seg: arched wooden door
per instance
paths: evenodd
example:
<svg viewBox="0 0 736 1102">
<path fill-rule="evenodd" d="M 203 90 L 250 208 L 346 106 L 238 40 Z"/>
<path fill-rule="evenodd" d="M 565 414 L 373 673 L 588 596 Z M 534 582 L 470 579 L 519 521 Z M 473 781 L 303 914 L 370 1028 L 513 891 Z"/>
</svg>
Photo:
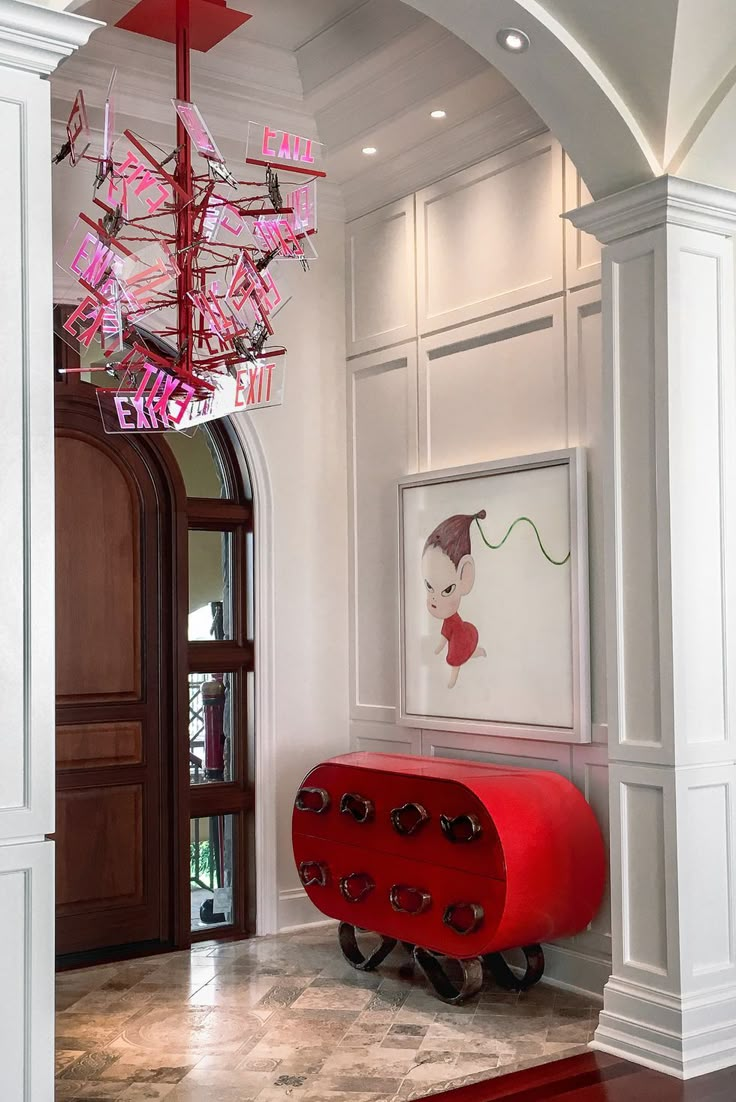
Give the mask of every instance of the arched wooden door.
<svg viewBox="0 0 736 1102">
<path fill-rule="evenodd" d="M 176 620 L 175 489 L 161 461 L 160 451 L 142 436 L 104 435 L 92 387 L 57 387 L 56 420 L 57 860 L 57 954 L 61 956 L 103 949 L 173 945 L 176 859 L 172 809 L 178 676 Z"/>
</svg>

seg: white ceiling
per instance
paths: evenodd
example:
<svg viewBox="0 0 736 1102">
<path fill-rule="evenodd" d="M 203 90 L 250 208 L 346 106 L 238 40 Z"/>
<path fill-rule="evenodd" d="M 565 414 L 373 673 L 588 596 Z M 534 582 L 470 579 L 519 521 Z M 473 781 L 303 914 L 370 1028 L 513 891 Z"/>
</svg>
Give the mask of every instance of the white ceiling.
<svg viewBox="0 0 736 1102">
<path fill-rule="evenodd" d="M 192 66 L 193 95 L 228 156 L 242 156 L 247 120 L 271 121 L 321 139 L 328 147 L 328 172 L 349 217 L 364 213 L 545 128 L 541 121 L 500 73 L 467 44 L 401 0 L 230 0 L 230 6 L 252 13 L 251 20 L 208 54 L 195 55 Z M 108 23 L 81 53 L 59 69 L 52 79 L 55 119 L 62 121 L 78 86 L 84 87 L 93 123 L 99 116 L 110 67 L 118 66 L 118 109 L 122 121 L 154 139 L 167 140 L 159 130 L 171 113 L 169 103 L 173 90 L 173 49 L 163 43 L 114 28 L 114 23 L 133 6 L 131 0 L 91 0 L 78 11 Z M 429 113 L 438 107 L 448 112 L 445 120 L 433 120 Z M 361 148 L 371 145 L 379 150 L 375 157 L 364 156 Z"/>
</svg>

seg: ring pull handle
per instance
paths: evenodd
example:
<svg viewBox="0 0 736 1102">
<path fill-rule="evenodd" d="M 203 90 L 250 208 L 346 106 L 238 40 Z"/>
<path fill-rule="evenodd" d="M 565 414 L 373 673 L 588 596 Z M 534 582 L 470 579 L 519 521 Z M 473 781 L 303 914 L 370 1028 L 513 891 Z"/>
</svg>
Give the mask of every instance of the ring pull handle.
<svg viewBox="0 0 736 1102">
<path fill-rule="evenodd" d="M 375 884 L 370 875 L 364 872 L 354 872 L 340 879 L 339 884 L 339 888 L 341 893 L 346 900 L 351 903 L 359 903 L 375 888 Z"/>
<path fill-rule="evenodd" d="M 360 795 L 352 793 L 345 793 L 342 797 L 340 803 L 340 809 L 341 813 L 350 815 L 356 823 L 364 823 L 368 822 L 374 818 L 375 809 L 372 801 Z"/>
<path fill-rule="evenodd" d="M 327 866 L 320 862 L 314 861 L 305 861 L 300 864 L 298 871 L 301 881 L 305 887 L 314 886 L 318 886 L 322 887 L 326 886 L 328 879 L 328 870 Z"/>
<path fill-rule="evenodd" d="M 431 895 L 421 889 L 405 885 L 396 884 L 391 887 L 389 895 L 391 905 L 394 911 L 416 916 L 426 912 L 432 904 Z"/>
<path fill-rule="evenodd" d="M 459 935 L 466 936 L 476 932 L 484 923 L 484 909 L 479 903 L 453 903 L 447 907 L 443 916 L 443 923 Z"/>
<path fill-rule="evenodd" d="M 307 811 L 319 814 L 327 812 L 330 806 L 330 797 L 328 792 L 322 788 L 318 788 L 302 787 L 296 795 L 295 806 L 298 811 Z"/>
<path fill-rule="evenodd" d="M 453 843 L 467 843 L 477 840 L 483 834 L 482 826 L 477 816 L 471 813 L 467 813 L 452 817 L 440 814 L 440 825 L 443 833 L 448 840 Z"/>
<path fill-rule="evenodd" d="M 393 827 L 400 835 L 409 836 L 418 832 L 431 817 L 423 806 L 417 803 L 410 802 L 392 810 L 390 816 Z"/>
</svg>

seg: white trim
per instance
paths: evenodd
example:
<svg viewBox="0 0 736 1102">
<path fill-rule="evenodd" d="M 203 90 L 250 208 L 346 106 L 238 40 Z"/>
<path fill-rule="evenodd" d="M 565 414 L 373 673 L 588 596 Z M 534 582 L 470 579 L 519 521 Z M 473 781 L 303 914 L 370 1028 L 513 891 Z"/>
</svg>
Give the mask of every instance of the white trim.
<svg viewBox="0 0 736 1102">
<path fill-rule="evenodd" d="M 255 793 L 256 931 L 259 936 L 274 933 L 279 929 L 279 899 L 277 881 L 275 676 L 275 597 L 273 551 L 273 501 L 268 466 L 260 439 L 248 414 L 227 418 L 245 453 L 253 495 L 254 514 L 255 598 L 254 602 L 255 624 Z"/>
<path fill-rule="evenodd" d="M 727 235 L 736 233 L 736 197 L 731 190 L 667 175 L 655 179 L 568 212 L 562 215 L 580 230 L 594 234 L 601 243 L 609 244 L 622 238 L 664 225 L 671 226 L 675 225 Z"/>
<path fill-rule="evenodd" d="M 13 69 L 40 75 L 47 75 L 54 71 L 60 62 L 71 55 L 80 47 L 86 44 L 93 32 L 105 24 L 98 21 L 18 0 L 0 0 L 0 67 Z"/>
<path fill-rule="evenodd" d="M 323 913 L 318 910 L 309 898 L 303 888 L 299 887 L 280 891 L 278 899 L 278 933 L 292 932 L 311 926 L 324 926 L 333 924 L 333 920 L 325 920 Z"/>
</svg>

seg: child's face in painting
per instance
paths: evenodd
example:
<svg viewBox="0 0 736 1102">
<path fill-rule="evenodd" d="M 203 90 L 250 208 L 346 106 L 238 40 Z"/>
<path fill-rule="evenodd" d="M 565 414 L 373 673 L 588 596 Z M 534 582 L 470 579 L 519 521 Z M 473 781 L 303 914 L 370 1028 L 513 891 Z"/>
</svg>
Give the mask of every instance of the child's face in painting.
<svg viewBox="0 0 736 1102">
<path fill-rule="evenodd" d="M 438 546 L 427 548 L 422 559 L 422 567 L 428 610 L 433 617 L 444 620 L 455 614 L 458 610 L 463 593 L 462 560 L 457 569 L 449 557 Z"/>
</svg>

